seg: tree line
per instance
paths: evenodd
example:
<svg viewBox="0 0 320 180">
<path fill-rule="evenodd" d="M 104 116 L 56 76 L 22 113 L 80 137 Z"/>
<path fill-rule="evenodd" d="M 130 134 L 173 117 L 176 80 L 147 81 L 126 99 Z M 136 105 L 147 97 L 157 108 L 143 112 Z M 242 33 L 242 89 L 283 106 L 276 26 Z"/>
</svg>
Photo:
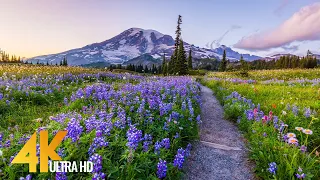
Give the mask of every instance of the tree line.
<svg viewBox="0 0 320 180">
<path fill-rule="evenodd" d="M 279 69 L 298 68 L 314 68 L 318 66 L 318 61 L 315 56 L 311 55 L 308 54 L 307 56 L 303 57 L 301 57 L 293 55 L 281 56 L 278 60 L 274 60 L 274 59 L 269 61 L 263 60 L 257 60 L 249 63 L 250 65 L 250 69 Z"/>
<path fill-rule="evenodd" d="M 38 60 L 35 64 L 35 65 L 39 65 L 54 66 L 52 65 L 59 66 L 68 66 L 68 64 L 67 57 L 64 57 L 59 63 L 59 65 L 57 61 L 54 65 L 52 62 L 50 64 L 48 60 L 46 63 L 41 62 Z M 34 64 L 31 62 L 25 61 L 24 64 Z"/>
<path fill-rule="evenodd" d="M 6 51 L 1 51 L 0 49 L 0 62 L 3 63 L 22 63 L 20 56 L 17 57 L 16 55 L 11 55 L 5 52 Z"/>
<path fill-rule="evenodd" d="M 162 65 L 158 66 L 154 64 L 152 64 L 152 67 L 148 67 L 147 65 L 143 66 L 142 64 L 138 65 L 130 64 L 126 66 L 120 65 L 122 64 L 116 64 L 118 65 L 111 64 L 109 67 L 110 70 L 117 69 L 123 69 L 140 73 L 144 73 L 157 74 L 161 74 L 162 72 Z"/>
<path fill-rule="evenodd" d="M 293 55 L 287 55 L 279 57 L 279 59 L 265 60 L 256 60 L 249 62 L 248 62 L 244 60 L 242 54 L 239 62 L 231 62 L 226 59 L 226 52 L 224 51 L 222 60 L 220 61 L 218 70 L 221 71 L 227 71 L 240 70 L 242 74 L 249 70 L 253 70 L 274 69 L 282 69 L 303 68 L 315 68 L 319 66 L 319 60 L 309 51 L 308 51 L 306 56 L 302 57 L 297 56 Z"/>
</svg>

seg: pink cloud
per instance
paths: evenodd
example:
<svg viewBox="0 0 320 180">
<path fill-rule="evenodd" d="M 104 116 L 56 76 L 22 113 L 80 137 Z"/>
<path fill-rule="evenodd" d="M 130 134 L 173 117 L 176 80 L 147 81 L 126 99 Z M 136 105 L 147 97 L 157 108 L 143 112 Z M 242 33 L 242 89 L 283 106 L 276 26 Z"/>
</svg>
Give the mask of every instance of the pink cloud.
<svg viewBox="0 0 320 180">
<path fill-rule="evenodd" d="M 267 50 L 272 48 L 281 47 L 285 45 L 288 45 L 293 42 L 298 41 L 307 41 L 320 40 L 320 3 L 316 3 L 311 5 L 303 7 L 291 17 L 280 25 L 280 26 L 272 30 L 259 33 L 251 35 L 247 37 L 243 37 L 240 41 L 235 44 L 234 47 L 242 49 L 253 50 Z"/>
</svg>

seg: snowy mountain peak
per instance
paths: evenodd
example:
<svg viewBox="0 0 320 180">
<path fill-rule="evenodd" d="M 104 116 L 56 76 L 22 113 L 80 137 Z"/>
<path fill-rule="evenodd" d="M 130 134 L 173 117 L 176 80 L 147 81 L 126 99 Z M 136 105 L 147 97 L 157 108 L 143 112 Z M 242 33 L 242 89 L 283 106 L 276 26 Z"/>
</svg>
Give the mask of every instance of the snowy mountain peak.
<svg viewBox="0 0 320 180">
<path fill-rule="evenodd" d="M 80 65 L 100 62 L 115 63 L 123 63 L 147 53 L 156 59 L 160 59 L 165 52 L 167 57 L 173 55 L 175 41 L 170 35 L 166 35 L 154 30 L 137 28 L 130 28 L 116 36 L 103 42 L 91 44 L 83 47 L 56 54 L 35 57 L 27 60 L 30 61 L 37 62 L 35 61 L 54 63 L 59 62 L 66 56 L 70 65 Z M 215 49 L 211 49 L 201 48 L 197 46 L 191 45 L 186 42 L 184 42 L 186 50 L 192 49 L 192 54 L 194 58 L 212 58 L 221 59 L 224 48 L 227 52 L 227 58 L 230 60 L 237 60 L 241 57 L 239 53 L 224 45 L 221 46 Z M 244 59 L 249 61 L 261 58 L 257 56 L 245 55 Z"/>
</svg>

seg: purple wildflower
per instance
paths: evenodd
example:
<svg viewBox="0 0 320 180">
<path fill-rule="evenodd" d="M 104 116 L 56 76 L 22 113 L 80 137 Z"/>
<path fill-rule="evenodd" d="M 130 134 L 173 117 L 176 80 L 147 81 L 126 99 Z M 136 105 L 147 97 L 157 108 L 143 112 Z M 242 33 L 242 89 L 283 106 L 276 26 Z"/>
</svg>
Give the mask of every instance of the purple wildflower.
<svg viewBox="0 0 320 180">
<path fill-rule="evenodd" d="M 176 167 L 178 167 L 178 169 L 182 169 L 183 164 L 185 160 L 185 150 L 184 150 L 181 148 L 180 148 L 175 156 L 174 163 L 172 164 Z"/>
<path fill-rule="evenodd" d="M 276 174 L 277 166 L 278 165 L 274 162 L 270 163 L 269 162 L 269 166 L 268 171 L 272 174 Z"/>
<path fill-rule="evenodd" d="M 131 126 L 127 132 L 127 139 L 128 141 L 127 146 L 132 149 L 136 150 L 136 148 L 137 148 L 140 141 L 143 140 L 142 135 L 142 131 L 137 129 L 134 125 L 131 125 Z"/>
<path fill-rule="evenodd" d="M 298 179 L 304 179 L 306 176 L 304 173 L 300 174 L 297 173 L 296 176 Z"/>
<path fill-rule="evenodd" d="M 166 177 L 167 169 L 167 162 L 165 160 L 159 159 L 159 161 L 157 165 L 157 177 L 160 179 L 162 179 Z"/>
<path fill-rule="evenodd" d="M 302 152 L 306 152 L 307 151 L 307 147 L 303 145 L 300 147 L 300 151 Z"/>
<path fill-rule="evenodd" d="M 169 149 L 170 147 L 170 139 L 169 138 L 165 138 L 161 141 L 161 145 L 166 149 Z"/>
</svg>

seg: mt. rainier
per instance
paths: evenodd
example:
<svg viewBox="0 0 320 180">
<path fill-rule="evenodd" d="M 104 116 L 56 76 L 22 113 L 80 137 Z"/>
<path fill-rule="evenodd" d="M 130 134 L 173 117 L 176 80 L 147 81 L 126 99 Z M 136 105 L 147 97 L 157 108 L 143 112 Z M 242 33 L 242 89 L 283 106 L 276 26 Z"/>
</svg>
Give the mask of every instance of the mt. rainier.
<svg viewBox="0 0 320 180">
<path fill-rule="evenodd" d="M 28 61 L 36 62 L 38 61 L 44 63 L 48 62 L 53 64 L 58 63 L 66 56 L 70 65 L 80 65 L 101 62 L 121 64 L 139 56 L 146 54 L 150 55 L 156 59 L 161 59 L 164 52 L 167 57 L 173 54 L 175 41 L 170 35 L 166 35 L 154 30 L 146 30 L 138 28 L 131 28 L 108 40 L 98 43 L 91 44 L 84 47 L 56 54 L 39 56 L 28 59 Z M 221 46 L 215 49 L 209 49 L 197 47 L 188 43 L 184 42 L 186 52 L 191 48 L 192 52 L 194 58 L 213 58 L 222 59 L 223 50 L 225 49 L 229 60 L 236 60 L 240 59 L 241 54 L 232 50 L 231 48 L 225 46 Z M 243 54 L 244 59 L 250 61 L 262 58 L 260 57 L 247 54 Z"/>
</svg>

